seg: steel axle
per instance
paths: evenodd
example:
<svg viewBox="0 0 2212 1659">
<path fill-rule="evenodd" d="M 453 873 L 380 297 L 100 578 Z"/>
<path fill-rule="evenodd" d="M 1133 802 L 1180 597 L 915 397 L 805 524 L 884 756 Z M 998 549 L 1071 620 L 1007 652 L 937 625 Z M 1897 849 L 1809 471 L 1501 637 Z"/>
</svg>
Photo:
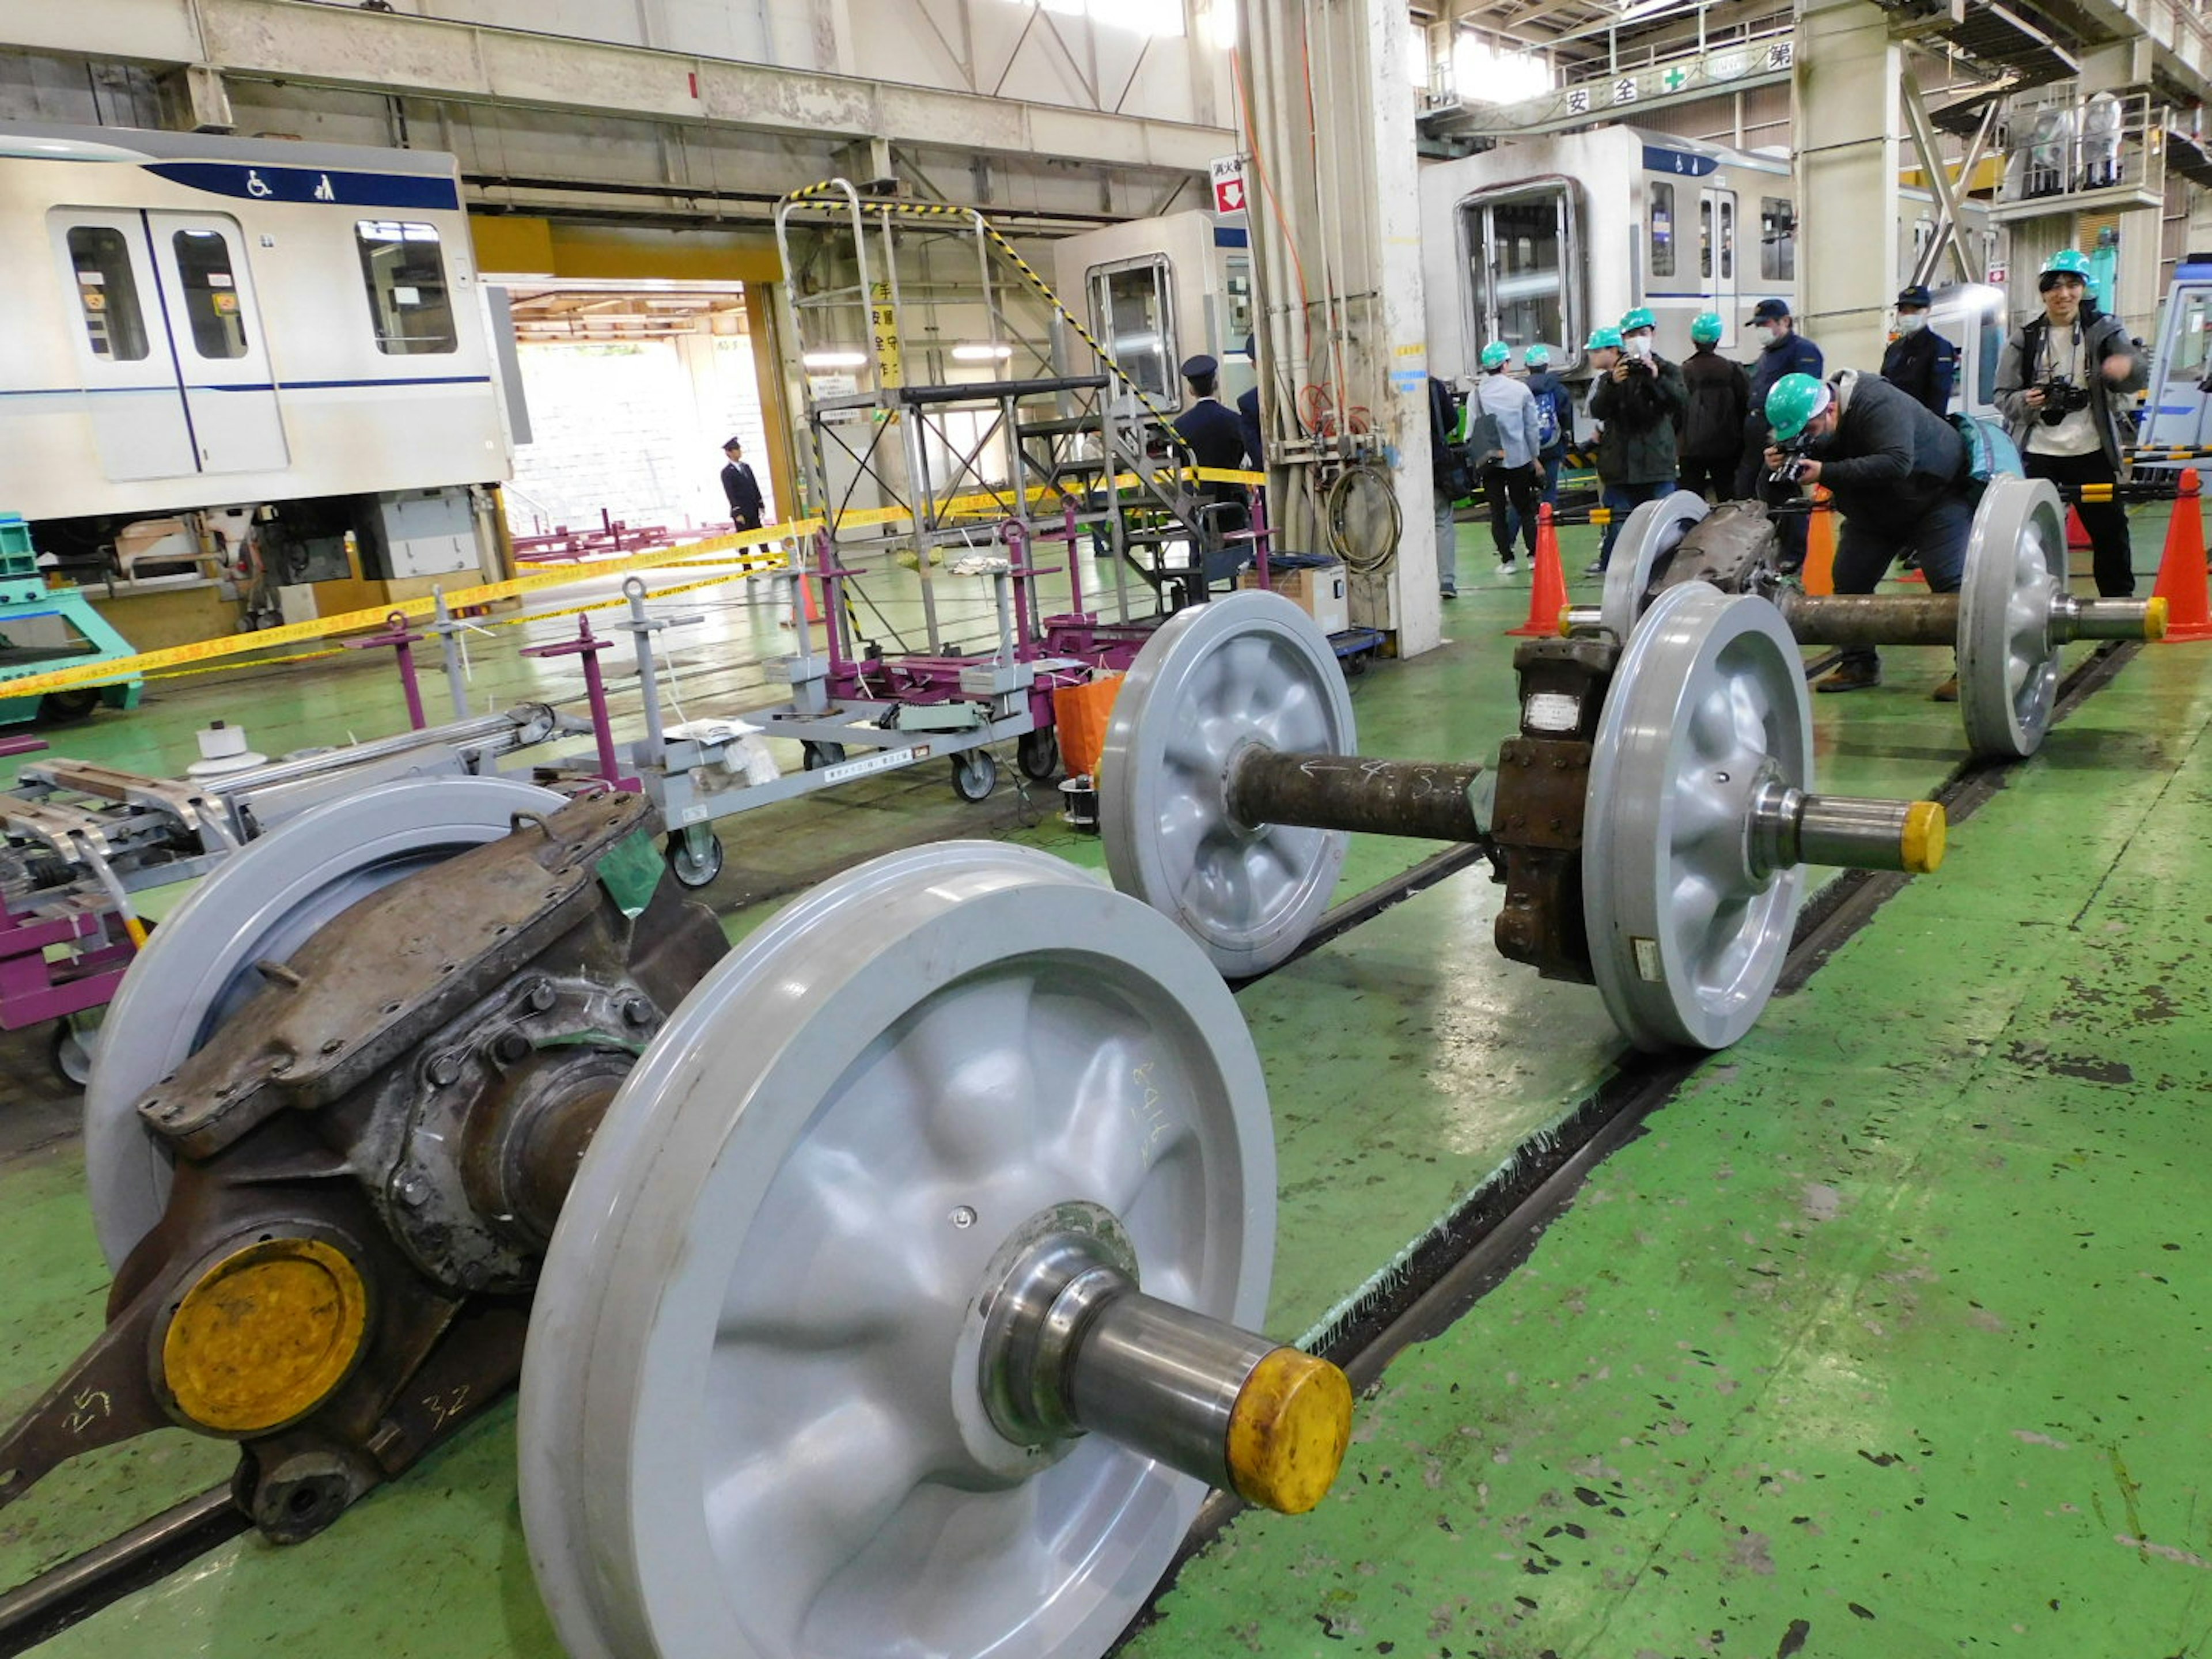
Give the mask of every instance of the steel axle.
<svg viewBox="0 0 2212 1659">
<path fill-rule="evenodd" d="M 1230 763 L 1224 793 L 1231 815 L 1252 830 L 1272 824 L 1493 844 L 1479 764 L 1388 761 L 1358 757 L 1283 754 L 1254 743 L 1240 750 Z M 1943 842 L 1942 808 L 1932 803 L 1822 795 L 1774 786 L 1754 793 L 1747 803 L 1747 833 L 1757 868 L 1765 872 L 1803 862 L 1870 870 L 1927 872 L 1940 861 Z"/>
<path fill-rule="evenodd" d="M 1857 594 L 1812 595 L 1787 589 L 1774 597 L 1794 638 L 1802 644 L 1826 647 L 1948 646 L 1956 643 L 1961 601 L 1958 593 L 1916 595 Z M 2081 640 L 2158 640 L 2165 633 L 2166 605 L 2163 599 L 2084 599 L 2059 592 L 2049 599 L 2046 625 L 2048 641 L 2054 645 Z M 1602 626 L 1602 611 L 1597 606 L 1573 606 L 1562 614 L 1562 634 Z"/>
</svg>

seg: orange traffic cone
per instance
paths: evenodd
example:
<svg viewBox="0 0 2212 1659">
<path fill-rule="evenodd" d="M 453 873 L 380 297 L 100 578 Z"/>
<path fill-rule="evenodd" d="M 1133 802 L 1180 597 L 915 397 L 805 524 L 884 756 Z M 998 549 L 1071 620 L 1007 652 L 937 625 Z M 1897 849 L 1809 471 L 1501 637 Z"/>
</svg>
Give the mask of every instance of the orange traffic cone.
<svg viewBox="0 0 2212 1659">
<path fill-rule="evenodd" d="M 1834 594 L 1833 568 L 1836 544 L 1835 514 L 1829 493 L 1824 487 L 1814 486 L 1815 509 L 1808 516 L 1806 553 L 1801 575 L 1803 590 L 1808 595 L 1826 596 Z"/>
<path fill-rule="evenodd" d="M 2066 528 L 2066 546 L 2070 552 L 2091 549 L 2094 544 L 2080 517 L 2077 506 L 2069 505 Z"/>
<path fill-rule="evenodd" d="M 1538 507 L 1538 529 L 1528 620 L 1521 627 L 1505 631 L 1510 636 L 1556 637 L 1560 632 L 1559 619 L 1569 603 L 1551 505 L 1544 502 Z"/>
<path fill-rule="evenodd" d="M 2209 605 L 2205 540 L 2198 472 L 2186 468 L 2179 474 L 2179 493 L 2171 518 L 2154 594 L 2168 601 L 2169 611 L 2164 638 L 2170 641 L 2212 640 L 2212 605 Z"/>
<path fill-rule="evenodd" d="M 818 623 L 823 619 L 817 599 L 813 575 L 805 574 L 801 577 L 800 585 L 803 599 L 803 611 L 805 621 L 810 623 Z"/>
</svg>

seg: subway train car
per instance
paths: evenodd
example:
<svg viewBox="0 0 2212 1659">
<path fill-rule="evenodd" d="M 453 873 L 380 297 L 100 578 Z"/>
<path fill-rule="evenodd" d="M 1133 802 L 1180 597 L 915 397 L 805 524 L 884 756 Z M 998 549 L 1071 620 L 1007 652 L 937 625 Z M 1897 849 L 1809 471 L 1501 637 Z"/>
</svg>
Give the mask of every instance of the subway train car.
<svg viewBox="0 0 2212 1659">
<path fill-rule="evenodd" d="M 2172 446 L 2193 448 L 2212 443 L 2212 401 L 2203 388 L 2212 372 L 2212 254 L 2191 252 L 2177 261 L 2159 319 L 2154 344 L 2150 394 L 2146 400 L 2139 441 L 2148 447 Z"/>
<path fill-rule="evenodd" d="M 1064 239 L 1054 246 L 1054 285 L 1063 302 L 1148 394 L 1170 409 L 1180 404 L 1184 392 L 1176 366 L 1194 355 L 1214 355 L 1222 364 L 1222 395 L 1230 401 L 1253 384 L 1254 370 L 1243 344 L 1255 328 L 1254 283 L 1247 232 L 1217 222 L 1211 213 L 1194 210 L 1117 225 Z M 1089 354 L 1078 352 L 1077 368 L 1088 371 Z"/>
<path fill-rule="evenodd" d="M 1753 352 L 1745 319 L 1759 298 L 1798 299 L 1796 188 L 1788 157 L 1741 150 L 1619 125 L 1505 143 L 1489 152 L 1425 167 L 1420 176 L 1428 343 L 1431 370 L 1449 379 L 1474 374 L 1480 346 L 1491 339 L 1551 347 L 1554 366 L 1572 372 L 1587 334 L 1641 304 L 1656 313 L 1658 350 L 1678 360 L 1690 353 L 1689 323 L 1700 311 L 1717 310 L 1725 330 L 1718 349 L 1741 359 Z M 1935 206 L 1925 191 L 1901 191 L 1899 286 L 1904 285 L 1936 230 Z M 1987 234 L 1978 222 L 1969 236 Z"/>
<path fill-rule="evenodd" d="M 446 155 L 142 131 L 0 125 L 0 507 L 32 520 L 41 548 L 123 576 L 126 526 L 176 518 L 204 538 L 209 524 L 247 525 L 303 564 L 357 532 L 374 575 L 429 574 L 474 566 L 479 551 L 470 489 L 508 477 L 512 448 L 485 301 L 477 280 L 454 159 Z"/>
</svg>

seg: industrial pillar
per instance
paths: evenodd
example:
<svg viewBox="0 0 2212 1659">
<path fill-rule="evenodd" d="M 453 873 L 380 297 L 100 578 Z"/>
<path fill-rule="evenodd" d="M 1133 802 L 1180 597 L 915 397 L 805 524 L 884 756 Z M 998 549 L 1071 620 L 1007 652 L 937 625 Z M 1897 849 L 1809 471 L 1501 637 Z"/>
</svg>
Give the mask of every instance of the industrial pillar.
<svg viewBox="0 0 2212 1659">
<path fill-rule="evenodd" d="M 1419 37 L 1407 26 L 1403 0 L 1249 0 L 1239 9 L 1239 48 L 1234 65 L 1246 151 L 1253 252 L 1261 312 L 1260 366 L 1271 509 L 1285 550 L 1358 552 L 1381 545 L 1378 508 L 1395 499 L 1399 526 L 1395 551 L 1350 580 L 1351 621 L 1392 633 L 1398 654 L 1413 655 L 1441 643 L 1429 437 L 1412 61 Z M 1331 493 L 1351 509 L 1350 535 L 1332 528 L 1326 508 Z"/>
<path fill-rule="evenodd" d="M 1799 326 L 1822 349 L 1829 368 L 1878 367 L 1885 352 L 1889 309 L 1899 283 L 1899 191 L 1904 49 L 1890 37 L 1888 15 L 1867 0 L 1799 0 L 1793 86 L 1793 129 L 1800 222 L 1796 248 Z"/>
</svg>

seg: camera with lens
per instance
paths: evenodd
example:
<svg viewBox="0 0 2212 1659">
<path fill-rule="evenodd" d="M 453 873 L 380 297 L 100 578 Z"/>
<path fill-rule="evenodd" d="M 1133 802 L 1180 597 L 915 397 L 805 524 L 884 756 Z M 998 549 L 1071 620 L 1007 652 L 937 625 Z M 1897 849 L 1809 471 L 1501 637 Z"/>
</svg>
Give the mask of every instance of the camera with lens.
<svg viewBox="0 0 2212 1659">
<path fill-rule="evenodd" d="M 2087 409 L 2090 400 L 2088 388 L 2075 385 L 2069 376 L 2054 375 L 2033 388 L 2042 392 L 2045 400 L 2038 412 L 2041 422 L 2050 425 L 2057 424 L 2071 414 Z"/>
<path fill-rule="evenodd" d="M 1804 465 L 1814 441 L 1809 433 L 1802 433 L 1796 437 L 1785 441 L 1776 441 L 1773 446 L 1784 457 L 1782 464 L 1768 474 L 1771 482 L 1781 483 L 1802 483 Z"/>
</svg>

